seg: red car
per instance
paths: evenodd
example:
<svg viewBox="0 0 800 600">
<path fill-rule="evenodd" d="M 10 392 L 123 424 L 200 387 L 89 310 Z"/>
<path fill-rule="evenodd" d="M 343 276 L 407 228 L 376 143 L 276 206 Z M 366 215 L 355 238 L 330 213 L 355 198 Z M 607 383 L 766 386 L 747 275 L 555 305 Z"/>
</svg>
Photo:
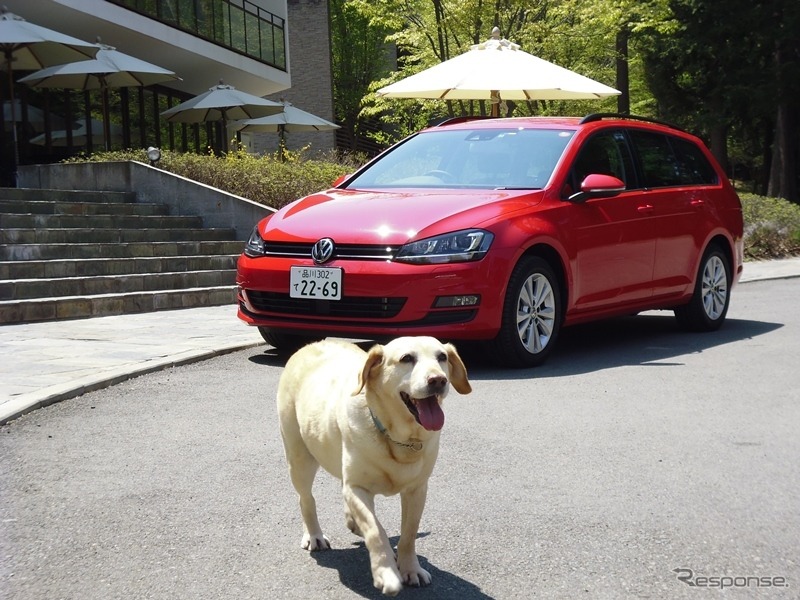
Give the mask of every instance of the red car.
<svg viewBox="0 0 800 600">
<path fill-rule="evenodd" d="M 259 222 L 238 262 L 239 318 L 259 328 L 265 340 L 280 350 L 291 350 L 313 339 L 329 336 L 379 340 L 402 335 L 432 335 L 443 340 L 482 340 L 503 366 L 528 367 L 542 363 L 553 350 L 562 326 L 653 309 L 672 309 L 680 325 L 693 330 L 716 330 L 725 320 L 732 288 L 742 271 L 743 225 L 741 202 L 720 167 L 699 139 L 672 126 L 639 117 L 597 114 L 582 118 L 457 119 L 424 130 L 401 141 L 331 189 L 298 200 Z"/>
</svg>

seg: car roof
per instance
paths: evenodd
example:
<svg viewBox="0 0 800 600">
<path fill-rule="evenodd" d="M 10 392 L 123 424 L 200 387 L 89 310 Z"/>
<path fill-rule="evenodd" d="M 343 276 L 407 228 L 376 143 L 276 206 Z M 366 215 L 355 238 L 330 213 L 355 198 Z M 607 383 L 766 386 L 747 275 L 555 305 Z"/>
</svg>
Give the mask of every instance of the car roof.
<svg viewBox="0 0 800 600">
<path fill-rule="evenodd" d="M 541 129 L 557 127 L 576 130 L 581 129 L 591 129 L 620 126 L 641 128 L 688 135 L 692 135 L 670 123 L 644 117 L 611 113 L 596 113 L 581 117 L 549 116 L 545 117 L 537 116 L 512 117 L 506 118 L 474 117 L 458 117 L 446 120 L 427 129 L 477 129 L 522 128 Z"/>
</svg>

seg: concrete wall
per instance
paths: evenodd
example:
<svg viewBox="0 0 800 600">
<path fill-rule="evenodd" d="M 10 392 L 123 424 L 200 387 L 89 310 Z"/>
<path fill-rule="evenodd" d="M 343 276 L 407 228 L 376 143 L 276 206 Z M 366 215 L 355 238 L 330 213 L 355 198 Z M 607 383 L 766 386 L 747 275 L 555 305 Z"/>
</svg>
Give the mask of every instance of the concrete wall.
<svg viewBox="0 0 800 600">
<path fill-rule="evenodd" d="M 167 204 L 171 214 L 203 216 L 204 226 L 216 228 L 234 228 L 238 240 L 246 241 L 258 221 L 275 210 L 252 201 L 136 161 L 121 162 L 60 164 L 20 166 L 18 172 L 18 187 L 25 188 L 86 190 L 136 192 L 138 202 Z"/>
</svg>

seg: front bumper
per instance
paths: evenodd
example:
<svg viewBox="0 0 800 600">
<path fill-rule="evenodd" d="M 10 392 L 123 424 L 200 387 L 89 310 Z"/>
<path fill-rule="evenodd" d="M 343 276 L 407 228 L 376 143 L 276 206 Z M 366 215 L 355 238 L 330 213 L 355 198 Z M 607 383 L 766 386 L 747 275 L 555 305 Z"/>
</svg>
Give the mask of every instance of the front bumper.
<svg viewBox="0 0 800 600">
<path fill-rule="evenodd" d="M 289 297 L 289 267 L 298 265 L 313 266 L 311 262 L 290 258 L 261 257 L 253 258 L 243 255 L 239 259 L 237 274 L 239 318 L 249 324 L 289 333 L 304 333 L 345 337 L 389 337 L 401 335 L 430 335 L 445 339 L 492 339 L 499 330 L 504 287 L 500 282 L 505 280 L 488 256 L 479 261 L 441 265 L 412 265 L 387 261 L 336 261 L 330 265 L 343 268 L 343 298 L 338 301 L 298 299 Z M 465 296 L 479 296 L 478 305 L 437 307 L 437 299 Z"/>
</svg>

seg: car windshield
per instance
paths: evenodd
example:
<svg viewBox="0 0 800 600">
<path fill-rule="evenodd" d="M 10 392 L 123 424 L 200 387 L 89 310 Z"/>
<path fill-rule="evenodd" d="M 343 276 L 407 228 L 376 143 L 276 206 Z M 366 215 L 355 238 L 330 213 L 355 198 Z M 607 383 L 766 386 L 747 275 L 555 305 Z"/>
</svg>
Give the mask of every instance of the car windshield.
<svg viewBox="0 0 800 600">
<path fill-rule="evenodd" d="M 563 151 L 573 134 L 572 130 L 505 128 L 506 129 L 442 130 L 434 129 L 419 133 L 396 146 L 370 165 L 347 184 L 347 188 L 372 189 L 423 187 L 496 189 L 540 189 L 546 185 Z"/>
</svg>

